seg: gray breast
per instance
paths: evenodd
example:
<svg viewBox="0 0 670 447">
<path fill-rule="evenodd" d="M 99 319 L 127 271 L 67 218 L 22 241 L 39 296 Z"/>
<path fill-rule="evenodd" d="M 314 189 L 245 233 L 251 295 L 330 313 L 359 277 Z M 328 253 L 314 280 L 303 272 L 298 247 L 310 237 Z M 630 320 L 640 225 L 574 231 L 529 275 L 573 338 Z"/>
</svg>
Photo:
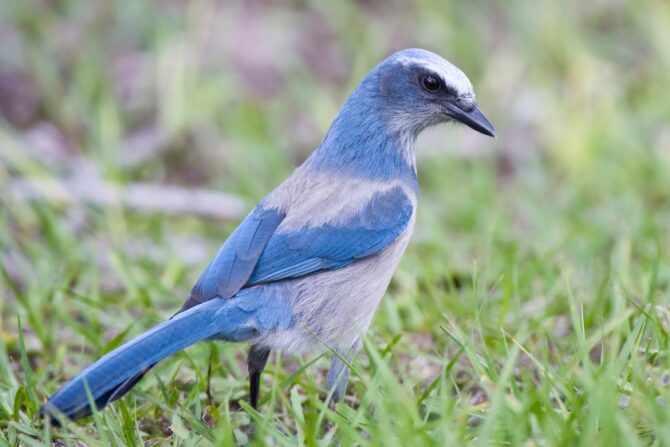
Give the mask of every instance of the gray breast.
<svg viewBox="0 0 670 447">
<path fill-rule="evenodd" d="M 414 223 L 413 215 L 404 233 L 386 249 L 378 254 L 355 262 L 349 266 L 336 270 L 322 272 L 305 277 L 273 284 L 268 287 L 276 288 L 271 293 L 289 300 L 294 315 L 292 327 L 288 330 L 276 331 L 264 335 L 256 342 L 271 348 L 296 353 L 312 351 L 322 351 L 328 348 L 347 348 L 365 333 L 406 247 L 412 234 Z"/>
</svg>

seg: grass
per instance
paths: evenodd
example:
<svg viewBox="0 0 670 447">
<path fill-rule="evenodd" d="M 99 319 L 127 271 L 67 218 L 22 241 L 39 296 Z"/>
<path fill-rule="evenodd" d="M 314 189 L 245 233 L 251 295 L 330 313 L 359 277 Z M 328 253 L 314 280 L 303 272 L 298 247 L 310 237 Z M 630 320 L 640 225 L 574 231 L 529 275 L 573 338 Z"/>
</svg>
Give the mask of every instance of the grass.
<svg viewBox="0 0 670 447">
<path fill-rule="evenodd" d="M 480 1 L 452 3 L 424 0 L 388 5 L 371 2 L 276 4 L 250 11 L 239 5 L 196 2 L 185 5 L 142 2 L 88 4 L 72 1 L 49 3 L 14 0 L 0 8 L 0 141 L 0 445 L 387 445 L 670 446 L 670 234 L 670 107 L 666 99 L 670 51 L 670 8 L 663 2 L 612 3 L 546 2 L 531 7 L 519 0 L 493 5 Z M 204 188 L 237 194 L 249 209 L 316 146 L 347 93 L 376 61 L 395 48 L 424 46 L 455 60 L 473 80 L 482 107 L 499 131 L 496 141 L 445 125 L 418 140 L 421 201 L 414 237 L 355 361 L 347 399 L 332 410 L 323 403 L 327 358 L 315 356 L 297 359 L 273 355 L 264 378 L 262 413 L 249 408 L 244 346 L 203 342 L 162 363 L 125 398 L 87 420 L 58 429 L 37 424 L 37 410 L 44 399 L 96 358 L 171 315 L 236 221 L 148 212 L 126 207 L 29 201 L 10 192 L 17 180 L 67 178 L 83 171 L 81 159 L 120 189 L 136 181 Z M 143 159 L 140 149 L 155 148 Z"/>
</svg>

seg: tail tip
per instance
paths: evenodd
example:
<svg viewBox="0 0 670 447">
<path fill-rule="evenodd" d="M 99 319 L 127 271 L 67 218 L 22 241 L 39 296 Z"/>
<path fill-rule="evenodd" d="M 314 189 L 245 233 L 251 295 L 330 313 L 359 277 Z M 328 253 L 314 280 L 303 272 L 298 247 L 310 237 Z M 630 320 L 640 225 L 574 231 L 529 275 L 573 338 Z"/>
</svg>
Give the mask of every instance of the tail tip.
<svg viewBox="0 0 670 447">
<path fill-rule="evenodd" d="M 38 413 L 38 419 L 43 422 L 48 421 L 51 425 L 55 427 L 59 427 L 62 425 L 62 421 L 66 419 L 67 417 L 61 410 L 49 401 L 41 406 Z"/>
</svg>

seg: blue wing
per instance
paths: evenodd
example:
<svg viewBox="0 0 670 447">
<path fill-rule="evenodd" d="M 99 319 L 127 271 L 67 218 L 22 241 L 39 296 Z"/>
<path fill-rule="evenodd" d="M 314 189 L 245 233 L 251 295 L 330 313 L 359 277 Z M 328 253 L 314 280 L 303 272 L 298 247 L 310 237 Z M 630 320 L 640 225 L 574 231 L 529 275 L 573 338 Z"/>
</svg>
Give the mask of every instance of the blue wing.
<svg viewBox="0 0 670 447">
<path fill-rule="evenodd" d="M 275 232 L 286 215 L 274 209 L 265 209 L 262 204 L 252 211 L 226 241 L 202 274 L 182 308 L 184 310 L 216 297 L 229 298 L 245 287 L 284 279 L 300 277 L 317 271 L 341 268 L 355 261 L 379 252 L 386 248 L 405 230 L 413 212 L 413 204 L 399 186 L 374 196 L 348 221 L 336 224 L 325 224 L 318 227 L 305 227 L 288 232 Z"/>
<path fill-rule="evenodd" d="M 379 252 L 389 246 L 406 229 L 413 212 L 413 204 L 400 187 L 396 187 L 374 196 L 354 216 L 344 223 L 332 224 L 327 223 L 317 227 L 305 227 L 289 232 L 275 233 L 268 242 L 247 284 L 252 285 L 302 276 L 321 270 L 341 268 L 357 260 Z"/>
<path fill-rule="evenodd" d="M 262 252 L 270 238 L 285 216 L 282 212 L 275 209 L 266 209 L 260 203 L 236 229 L 226 241 L 201 275 L 182 308 L 184 310 L 216 297 L 229 298 L 236 294 L 246 283 L 253 271 Z"/>
</svg>

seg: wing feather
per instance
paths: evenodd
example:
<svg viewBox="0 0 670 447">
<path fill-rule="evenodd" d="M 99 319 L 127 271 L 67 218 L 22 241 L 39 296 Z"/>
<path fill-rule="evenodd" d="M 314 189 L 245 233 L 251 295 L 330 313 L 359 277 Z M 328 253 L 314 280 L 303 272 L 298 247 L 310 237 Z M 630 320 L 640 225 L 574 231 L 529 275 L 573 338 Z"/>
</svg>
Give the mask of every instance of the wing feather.
<svg viewBox="0 0 670 447">
<path fill-rule="evenodd" d="M 276 209 L 267 209 L 261 204 L 255 208 L 225 242 L 200 277 L 183 306 L 183 310 L 216 297 L 229 298 L 245 287 L 308 275 L 319 271 L 341 268 L 361 259 L 381 252 L 398 238 L 407 227 L 413 213 L 413 204 L 401 187 L 395 187 L 374 195 L 361 209 L 343 222 L 327 223 L 317 227 L 307 226 L 286 232 L 276 231 L 286 215 Z"/>
</svg>

